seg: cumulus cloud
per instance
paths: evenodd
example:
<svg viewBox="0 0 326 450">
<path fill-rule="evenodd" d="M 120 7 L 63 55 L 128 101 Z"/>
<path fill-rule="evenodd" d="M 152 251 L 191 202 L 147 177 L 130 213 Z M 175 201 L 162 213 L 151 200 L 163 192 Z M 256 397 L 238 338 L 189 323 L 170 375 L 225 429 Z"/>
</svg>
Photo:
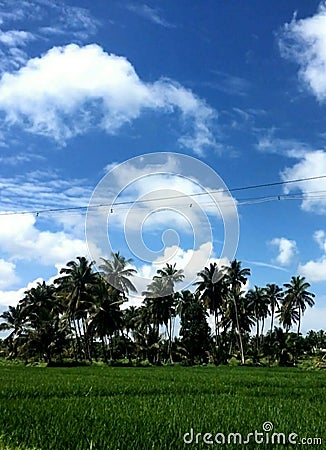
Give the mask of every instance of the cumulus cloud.
<svg viewBox="0 0 326 450">
<path fill-rule="evenodd" d="M 323 230 L 318 230 L 314 233 L 313 237 L 314 239 L 322 250 L 326 253 L 326 232 Z"/>
<path fill-rule="evenodd" d="M 296 14 L 291 22 L 286 24 L 282 31 L 280 39 L 280 47 L 281 53 L 284 57 L 292 59 L 299 64 L 299 75 L 301 80 L 320 101 L 326 100 L 326 79 L 325 75 L 326 69 L 326 2 L 323 0 L 314 16 L 302 19 L 297 19 Z"/>
<path fill-rule="evenodd" d="M 14 263 L 5 260 L 1 258 L 0 261 L 0 289 L 3 289 L 8 288 L 15 284 L 19 281 L 19 279 L 15 272 L 16 266 Z"/>
<path fill-rule="evenodd" d="M 326 256 L 324 256 L 318 260 L 311 260 L 304 264 L 300 264 L 298 268 L 298 272 L 303 276 L 307 278 L 310 281 L 315 282 L 326 281 Z"/>
<path fill-rule="evenodd" d="M 23 298 L 25 294 L 24 295 L 25 291 L 30 289 L 36 287 L 38 282 L 42 283 L 43 279 L 42 278 L 38 278 L 27 284 L 27 286 L 20 288 L 16 290 L 0 290 L 0 305 L 7 306 L 15 306 L 18 304 L 19 300 Z"/>
<path fill-rule="evenodd" d="M 137 275 L 133 281 L 137 288 L 137 293 L 130 296 L 132 304 L 139 304 L 143 299 L 140 294 L 146 290 L 147 286 L 151 281 L 157 270 L 162 269 L 167 263 L 171 264 L 175 263 L 177 269 L 183 270 L 184 274 L 184 279 L 175 286 L 176 290 L 180 291 L 185 289 L 194 290 L 193 282 L 198 281 L 197 273 L 205 267 L 209 267 L 210 263 L 217 263 L 218 267 L 227 266 L 230 262 L 225 258 L 221 259 L 213 257 L 212 246 L 210 242 L 206 242 L 196 249 L 183 249 L 178 246 L 174 246 L 166 247 L 163 254 L 155 259 L 152 264 L 144 264 L 132 267 L 137 269 Z"/>
<path fill-rule="evenodd" d="M 298 270 L 300 274 L 304 276 L 310 281 L 315 282 L 326 281 L 326 232 L 323 230 L 318 230 L 314 233 L 313 238 L 317 243 L 320 248 L 323 252 L 323 255 L 319 259 L 315 260 L 310 260 L 304 264 L 300 264 Z"/>
<path fill-rule="evenodd" d="M 140 261 L 153 263 L 162 253 L 165 247 L 198 248 L 209 240 L 219 248 L 223 244 L 223 254 L 232 260 L 238 243 L 238 218 L 236 204 L 230 193 L 226 191 L 222 181 L 214 171 L 204 164 L 185 155 L 154 153 L 135 158 L 113 167 L 103 178 L 94 191 L 87 216 L 86 229 L 88 243 L 94 243 L 102 250 L 102 254 L 110 254 L 111 249 L 116 247 L 123 251 L 123 245 Z M 104 205 L 100 209 L 95 205 Z"/>
<path fill-rule="evenodd" d="M 147 83 L 140 79 L 131 63 L 124 57 L 106 53 L 100 46 L 94 44 L 85 46 L 71 44 L 63 47 L 54 47 L 41 57 L 30 59 L 25 66 L 14 73 L 5 73 L 0 82 L 0 110 L 4 113 L 7 123 L 20 125 L 31 132 L 51 137 L 62 143 L 73 136 L 84 133 L 92 127 L 99 126 L 109 133 L 114 133 L 122 126 L 131 122 L 147 110 L 159 111 L 170 114 L 176 112 L 181 114 L 183 124 L 187 129 L 186 134 L 180 138 L 180 144 L 199 154 L 207 147 L 217 146 L 211 128 L 216 112 L 189 90 L 169 79 L 161 79 L 153 83 Z"/>
<path fill-rule="evenodd" d="M 297 253 L 297 246 L 295 241 L 287 239 L 287 238 L 282 237 L 280 238 L 274 238 L 270 243 L 278 248 L 278 254 L 275 260 L 282 266 L 286 266 L 292 263 L 294 258 Z"/>
<path fill-rule="evenodd" d="M 0 250 L 2 254 L 5 254 L 10 262 L 25 261 L 36 261 L 41 264 L 48 266 L 54 266 L 58 264 L 63 264 L 79 255 L 88 255 L 86 244 L 84 240 L 74 238 L 68 234 L 62 231 L 53 232 L 49 231 L 40 231 L 36 225 L 36 217 L 31 214 L 16 216 L 0 216 Z"/>
<path fill-rule="evenodd" d="M 297 155 L 298 162 L 291 167 L 286 168 L 281 174 L 282 181 L 296 180 L 317 177 L 323 177 L 326 172 L 326 152 L 322 150 L 318 150 L 316 151 L 307 151 Z M 310 211 L 320 214 L 326 214 L 326 199 L 324 193 L 326 190 L 326 178 L 321 178 L 308 181 L 291 183 L 284 186 L 284 192 L 287 194 L 294 191 L 301 191 L 303 198 L 301 208 L 306 211 Z"/>
</svg>

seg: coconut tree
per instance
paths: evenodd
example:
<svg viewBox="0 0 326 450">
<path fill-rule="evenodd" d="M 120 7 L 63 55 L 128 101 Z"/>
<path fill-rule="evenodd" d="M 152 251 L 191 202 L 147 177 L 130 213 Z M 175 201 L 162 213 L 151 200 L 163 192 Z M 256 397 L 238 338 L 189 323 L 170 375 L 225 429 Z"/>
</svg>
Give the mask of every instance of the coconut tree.
<svg viewBox="0 0 326 450">
<path fill-rule="evenodd" d="M 132 347 L 131 343 L 130 338 L 130 331 L 132 335 L 134 334 L 137 320 L 138 312 L 138 308 L 132 305 L 122 311 L 122 334 L 123 334 L 126 345 L 126 358 L 129 359 L 129 363 L 131 364 L 132 362 L 132 358 L 130 350 L 130 347 Z M 133 345 L 135 343 L 133 342 L 132 342 Z"/>
<path fill-rule="evenodd" d="M 164 298 L 164 302 L 169 310 L 169 330 L 167 326 L 166 327 L 168 335 L 168 351 L 170 360 L 172 363 L 172 337 L 173 333 L 172 328 L 172 321 L 175 316 L 175 312 L 176 300 L 174 294 L 175 284 L 182 281 L 184 278 L 183 269 L 176 269 L 176 263 L 172 264 L 167 263 L 162 269 L 157 269 L 157 274 L 153 278 L 153 282 L 161 278 L 163 282 L 162 287 L 165 286 L 164 291 L 160 293 L 161 298 Z M 161 287 L 158 288 L 161 289 Z"/>
<path fill-rule="evenodd" d="M 144 357 L 153 363 L 158 362 L 159 358 L 159 346 L 160 342 L 159 331 L 159 325 L 157 325 L 157 321 L 156 316 L 153 312 L 152 307 L 153 305 L 148 301 L 144 301 L 143 305 L 137 309 L 137 315 L 135 319 L 134 330 L 134 334 L 136 347 L 138 356 L 137 357 L 138 359 L 139 354 L 143 354 Z"/>
<path fill-rule="evenodd" d="M 99 277 L 97 273 L 93 271 L 94 262 L 90 262 L 84 257 L 77 257 L 77 261 L 73 260 L 68 262 L 65 267 L 60 270 L 60 277 L 53 282 L 56 284 L 58 293 L 67 311 L 70 322 L 75 323 L 76 337 L 77 343 L 81 342 L 84 349 L 85 358 L 91 359 L 87 333 L 86 332 L 86 321 L 91 307 L 93 303 L 93 294 L 92 289 L 98 282 Z M 82 321 L 83 333 L 81 332 L 80 321 Z"/>
<path fill-rule="evenodd" d="M 229 289 L 230 297 L 232 302 L 234 306 L 236 326 L 239 342 L 241 357 L 242 365 L 245 361 L 244 356 L 243 345 L 240 326 L 239 320 L 239 316 L 237 303 L 239 303 L 240 298 L 242 294 L 242 288 L 245 284 L 248 276 L 250 276 L 250 268 L 241 268 L 241 261 L 234 259 L 229 266 L 225 266 L 224 268 L 226 272 L 225 277 L 225 281 Z"/>
<path fill-rule="evenodd" d="M 224 278 L 225 271 L 218 268 L 217 263 L 210 263 L 210 266 L 205 268 L 196 275 L 202 279 L 193 284 L 197 286 L 196 291 L 198 293 L 203 304 L 214 317 L 215 339 L 215 343 L 217 344 L 219 332 L 219 314 L 223 314 L 223 304 L 225 300 L 227 287 Z"/>
<path fill-rule="evenodd" d="M 67 334 L 65 329 L 60 323 L 60 314 L 62 311 L 62 306 L 59 302 L 55 294 L 55 289 L 54 285 L 48 285 L 43 281 L 25 292 L 25 296 L 20 300 L 19 304 L 21 308 L 21 313 L 24 319 L 26 327 L 26 337 L 28 341 L 25 346 L 29 353 L 39 353 L 40 357 L 45 357 L 50 363 L 54 352 L 61 354 L 67 339 Z"/>
<path fill-rule="evenodd" d="M 181 282 L 184 278 L 183 270 L 181 269 L 177 269 L 176 267 L 176 263 L 172 264 L 167 263 L 162 269 L 158 269 L 157 272 L 157 276 L 156 274 L 153 278 L 154 280 L 159 277 L 163 278 L 165 284 L 166 290 L 166 295 L 172 295 L 174 292 L 174 288 L 176 283 Z"/>
<path fill-rule="evenodd" d="M 165 279 L 160 277 L 154 277 L 152 282 L 148 285 L 147 290 L 141 294 L 145 296 L 144 303 L 149 309 L 151 312 L 152 320 L 158 336 L 159 334 L 159 326 L 164 324 L 169 342 L 171 342 L 171 327 L 169 327 L 169 322 L 171 317 L 175 312 L 175 301 L 174 296 L 167 293 L 171 292 L 170 288 L 167 288 Z M 169 354 L 170 360 L 172 356 Z"/>
<path fill-rule="evenodd" d="M 189 358 L 192 364 L 197 358 L 201 363 L 207 359 L 207 349 L 209 348 L 210 340 L 210 329 L 207 320 L 207 312 L 202 303 L 197 296 L 192 294 L 187 290 L 181 297 L 182 299 L 182 305 L 180 317 L 180 333 L 182 345 L 186 351 Z"/>
<path fill-rule="evenodd" d="M 282 301 L 283 297 L 283 292 L 282 288 L 275 284 L 267 284 L 265 288 L 265 292 L 268 299 L 270 310 L 271 315 L 270 332 L 270 336 L 273 330 L 275 313 L 278 309 Z"/>
<path fill-rule="evenodd" d="M 278 312 L 277 313 L 277 317 L 279 321 L 282 325 L 287 333 L 288 333 L 293 324 L 297 323 L 299 319 L 299 314 L 297 308 L 292 302 L 288 301 L 285 299 L 283 299 L 281 306 Z"/>
<path fill-rule="evenodd" d="M 132 263 L 132 259 L 127 259 L 118 252 L 116 253 L 112 253 L 112 258 L 111 260 L 103 258 L 100 259 L 104 262 L 98 267 L 102 270 L 100 273 L 109 284 L 114 287 L 120 291 L 125 295 L 129 292 L 136 292 L 136 288 L 130 279 L 137 271 L 129 266 Z"/>
<path fill-rule="evenodd" d="M 249 303 L 248 308 L 252 309 L 254 318 L 256 322 L 256 345 L 257 357 L 259 353 L 260 343 L 260 336 L 263 332 L 263 326 L 264 320 L 267 316 L 269 312 L 268 307 L 268 302 L 267 304 L 268 299 L 264 289 L 260 287 L 254 286 L 254 288 L 249 290 L 246 295 L 246 299 L 247 299 Z M 260 331 L 260 323 L 262 320 L 262 327 Z"/>
<path fill-rule="evenodd" d="M 112 346 L 112 336 L 122 328 L 122 312 L 120 308 L 121 305 L 125 300 L 122 294 L 118 290 L 107 283 L 103 279 L 99 279 L 97 283 L 93 288 L 93 295 L 94 301 L 89 311 L 89 317 L 87 321 L 87 329 L 88 335 L 92 336 L 96 335 L 101 339 L 103 355 L 105 362 L 107 362 L 107 354 L 106 350 L 107 346 L 106 338 L 109 337 L 110 359 L 113 359 Z"/>
<path fill-rule="evenodd" d="M 43 281 L 42 283 L 38 282 L 36 286 L 26 291 L 25 292 L 25 296 L 19 302 L 21 309 L 22 314 L 31 325 L 36 329 L 38 325 L 42 320 L 42 315 L 47 315 L 47 312 L 58 312 L 62 309 L 59 302 L 57 297 L 55 295 L 55 285 L 48 285 Z"/>
<path fill-rule="evenodd" d="M 21 334 L 23 329 L 24 323 L 24 318 L 21 311 L 21 307 L 19 304 L 16 306 L 9 306 L 8 309 L 1 314 L 0 317 L 3 321 L 0 324 L 0 331 L 11 331 L 5 339 L 6 343 L 8 343 L 8 348 L 10 356 L 15 357 L 17 356 L 17 344 L 16 340 Z"/>
<path fill-rule="evenodd" d="M 18 304 L 17 306 L 9 306 L 7 310 L 3 312 L 0 316 L 3 320 L 0 324 L 0 331 L 8 331 L 12 330 L 10 334 L 6 337 L 9 338 L 18 336 L 21 331 L 24 322 L 21 311 L 21 305 Z"/>
<path fill-rule="evenodd" d="M 305 281 L 305 277 L 296 276 L 292 276 L 290 283 L 285 283 L 284 286 L 286 288 L 284 293 L 285 297 L 285 302 L 290 304 L 290 307 L 296 308 L 298 313 L 298 326 L 297 333 L 299 336 L 300 331 L 302 316 L 306 310 L 307 306 L 311 307 L 315 304 L 314 299 L 315 295 L 307 290 L 311 285 Z"/>
</svg>

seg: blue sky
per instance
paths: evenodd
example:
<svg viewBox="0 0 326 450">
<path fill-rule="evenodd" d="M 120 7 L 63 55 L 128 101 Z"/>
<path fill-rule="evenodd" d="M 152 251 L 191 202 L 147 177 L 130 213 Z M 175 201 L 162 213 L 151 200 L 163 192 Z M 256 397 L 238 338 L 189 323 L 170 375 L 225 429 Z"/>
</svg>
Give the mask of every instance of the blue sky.
<svg viewBox="0 0 326 450">
<path fill-rule="evenodd" d="M 190 195 L 222 188 L 204 176 L 179 162 L 181 154 L 196 158 L 216 172 L 229 189 L 315 177 L 326 176 L 326 3 L 301 1 L 274 2 L 262 0 L 148 1 L 100 1 L 2 0 L 0 4 L 0 186 L 0 296 L 1 310 L 20 299 L 26 288 L 39 279 L 51 280 L 66 261 L 87 252 L 84 209 L 48 213 L 43 210 L 86 206 L 102 177 L 111 177 L 106 199 L 129 202 L 125 207 L 115 205 L 109 232 L 113 250 L 134 258 L 134 263 L 144 279 L 151 276 L 164 256 L 173 255 L 180 267 L 189 268 L 189 260 L 204 261 L 207 254 L 216 259 L 221 257 L 222 221 L 211 204 Z M 238 208 L 240 232 L 236 257 L 253 270 L 249 286 L 288 282 L 292 275 L 305 275 L 316 294 L 316 307 L 306 313 L 302 330 L 325 328 L 326 306 L 326 177 L 313 180 L 233 192 Z M 141 261 L 137 257 L 137 233 L 143 222 L 144 243 L 156 253 L 152 260 Z M 148 198 L 172 197 L 173 192 L 191 196 L 157 201 L 152 212 Z M 91 254 L 107 256 L 107 249 L 97 242 Z M 140 197 L 144 201 L 130 215 L 127 208 Z M 231 200 L 228 194 L 221 192 L 214 197 L 217 201 Z M 198 246 L 193 243 L 192 230 L 201 231 Z M 210 237 L 201 220 L 208 220 L 212 233 Z M 166 241 L 162 244 L 162 233 L 169 228 L 176 230 L 165 235 Z M 94 210 L 102 222 L 106 210 Z M 190 209 L 193 200 L 198 200 L 198 210 Z M 131 159 L 144 155 L 143 163 Z M 128 248 L 125 241 L 126 234 L 132 241 Z M 253 202 L 260 197 L 275 200 Z M 161 152 L 172 152 L 169 157 Z"/>
</svg>

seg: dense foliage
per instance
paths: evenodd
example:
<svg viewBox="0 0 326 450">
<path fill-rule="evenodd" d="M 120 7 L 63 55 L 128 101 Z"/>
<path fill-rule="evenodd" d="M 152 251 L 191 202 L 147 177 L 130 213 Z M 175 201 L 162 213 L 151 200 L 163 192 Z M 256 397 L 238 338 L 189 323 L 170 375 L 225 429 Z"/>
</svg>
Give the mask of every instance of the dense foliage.
<svg viewBox="0 0 326 450">
<path fill-rule="evenodd" d="M 2 355 L 13 359 L 20 358 L 26 361 L 43 360 L 49 363 L 71 359 L 91 362 L 101 360 L 105 362 L 123 360 L 131 364 L 146 360 L 152 364 L 179 362 L 190 364 L 211 362 L 217 364 L 225 364 L 235 358 L 241 362 L 292 365 L 305 354 L 314 355 L 326 348 L 326 337 L 323 331 L 317 332 L 311 331 L 305 338 L 300 333 L 302 320 L 306 308 L 314 306 L 314 294 L 309 291 L 310 286 L 303 277 L 294 277 L 282 287 L 272 284 L 262 287 L 256 286 L 245 293 L 244 287 L 251 270 L 242 267 L 240 261 L 234 260 L 226 267 L 219 268 L 215 262 L 198 273 L 198 280 L 194 285 L 194 292 L 187 291 L 177 292 L 176 286 L 184 277 L 183 271 L 170 264 L 159 270 L 144 292 L 141 307 L 126 306 L 129 293 L 136 290 L 131 280 L 136 271 L 130 267 L 130 260 L 115 252 L 110 259 L 103 259 L 98 273 L 94 268 L 94 264 L 83 257 L 68 262 L 52 285 L 41 283 L 28 290 L 16 306 L 11 306 L 2 314 L 1 331 L 7 330 L 8 335 L 1 343 Z M 271 327 L 265 332 L 265 321 L 270 316 Z M 282 327 L 273 327 L 276 318 Z M 209 325 L 213 322 L 212 331 Z"/>
</svg>

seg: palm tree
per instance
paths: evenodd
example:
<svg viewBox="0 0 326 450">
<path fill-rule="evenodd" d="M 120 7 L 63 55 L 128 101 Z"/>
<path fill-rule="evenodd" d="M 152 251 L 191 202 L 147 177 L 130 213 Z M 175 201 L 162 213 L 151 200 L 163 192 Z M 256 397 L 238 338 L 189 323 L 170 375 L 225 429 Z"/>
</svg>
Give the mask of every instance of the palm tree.
<svg viewBox="0 0 326 450">
<path fill-rule="evenodd" d="M 159 326 L 157 326 L 157 319 L 153 316 L 152 305 L 147 301 L 137 310 L 137 315 L 135 319 L 135 326 L 134 331 L 135 341 L 137 352 L 137 360 L 140 353 L 143 353 L 146 359 L 153 363 L 158 362 L 159 360 L 159 346 L 160 342 L 159 333 Z"/>
<path fill-rule="evenodd" d="M 155 277 L 152 282 L 148 285 L 147 290 L 141 294 L 145 296 L 144 303 L 149 309 L 151 312 L 152 320 L 158 336 L 159 332 L 159 325 L 165 325 L 166 331 L 169 338 L 170 338 L 170 333 L 168 324 L 170 319 L 171 315 L 174 314 L 175 302 L 173 295 L 165 295 L 171 291 L 167 289 L 165 280 L 160 277 Z"/>
<path fill-rule="evenodd" d="M 138 312 L 138 308 L 135 306 L 129 306 L 129 307 L 123 310 L 123 322 L 127 337 L 129 337 L 129 333 L 135 329 L 135 326 L 137 318 Z"/>
<path fill-rule="evenodd" d="M 55 289 L 54 285 L 48 285 L 43 281 L 25 292 L 24 298 L 20 300 L 19 304 L 21 308 L 21 312 L 26 324 L 26 331 L 29 343 L 26 347 L 39 354 L 42 359 L 44 355 L 49 363 L 55 351 L 61 354 L 63 346 L 66 341 L 66 330 L 60 326 L 60 319 L 59 315 L 62 311 L 62 307 L 59 302 L 55 294 Z"/>
<path fill-rule="evenodd" d="M 241 268 L 241 261 L 237 261 L 236 259 L 231 262 L 230 266 L 223 267 L 226 271 L 225 280 L 226 284 L 230 287 L 230 291 L 231 297 L 234 307 L 235 313 L 236 327 L 238 335 L 241 357 L 242 365 L 245 362 L 241 332 L 239 321 L 239 317 L 237 305 L 242 294 L 242 286 L 245 285 L 248 276 L 250 276 L 250 268 Z"/>
<path fill-rule="evenodd" d="M 260 287 L 254 286 L 254 289 L 250 289 L 245 296 L 249 303 L 249 309 L 252 308 L 253 313 L 256 323 L 256 344 L 257 356 L 258 358 L 260 343 L 260 336 L 263 332 L 263 326 L 264 320 L 267 316 L 269 312 L 268 308 L 267 297 L 264 289 Z M 262 319 L 262 328 L 260 332 L 259 324 Z"/>
<path fill-rule="evenodd" d="M 296 276 L 298 277 L 292 276 L 290 283 L 285 283 L 284 286 L 286 288 L 285 293 L 285 301 L 297 309 L 298 313 L 298 327 L 297 334 L 300 335 L 301 320 L 304 313 L 308 304 L 311 308 L 315 303 L 313 299 L 316 295 L 306 290 L 310 287 L 310 284 L 305 281 L 305 277 Z"/>
<path fill-rule="evenodd" d="M 270 336 L 273 330 L 275 311 L 277 311 L 282 301 L 283 297 L 283 292 L 282 288 L 275 284 L 267 284 L 265 288 L 265 292 L 269 302 L 270 309 L 271 315 L 270 334 Z"/>
<path fill-rule="evenodd" d="M 11 356 L 16 357 L 17 355 L 17 346 L 16 340 L 21 334 L 23 329 L 24 323 L 24 318 L 21 311 L 21 307 L 19 304 L 16 306 L 9 306 L 7 311 L 4 311 L 0 316 L 4 320 L 0 324 L 0 331 L 8 331 L 12 330 L 10 334 L 4 339 L 8 344 L 8 348 Z"/>
<path fill-rule="evenodd" d="M 166 266 L 161 269 L 156 270 L 158 275 L 154 275 L 153 279 L 159 278 L 160 277 L 164 279 L 166 290 L 166 295 L 172 295 L 174 292 L 174 287 L 176 283 L 181 282 L 184 278 L 183 270 L 181 269 L 176 269 L 176 263 L 172 264 L 167 263 Z"/>
<path fill-rule="evenodd" d="M 168 350 L 170 361 L 172 363 L 172 333 L 173 335 L 172 326 L 172 318 L 175 317 L 175 306 L 176 302 L 174 296 L 174 288 L 176 283 L 181 282 L 184 278 L 183 269 L 176 269 L 176 263 L 172 264 L 167 263 L 165 267 L 157 270 L 157 275 L 153 276 L 153 281 L 157 280 L 161 278 L 163 281 L 165 288 L 164 296 L 162 295 L 162 291 L 160 296 L 165 298 L 166 296 L 165 302 L 169 309 L 169 330 L 166 324 L 168 336 Z"/>
<path fill-rule="evenodd" d="M 122 311 L 120 310 L 120 306 L 125 300 L 121 293 L 103 280 L 99 279 L 98 282 L 93 289 L 94 302 L 90 310 L 90 314 L 87 323 L 87 328 L 88 334 L 92 336 L 96 334 L 101 339 L 104 361 L 107 362 L 106 343 L 106 337 L 109 336 L 110 342 L 110 359 L 113 359 L 112 346 L 112 335 L 122 328 Z"/>
<path fill-rule="evenodd" d="M 289 301 L 286 301 L 286 299 L 283 299 L 281 306 L 277 314 L 278 319 L 285 329 L 286 333 L 288 333 L 293 324 L 296 323 L 299 319 L 299 314 L 297 309 L 295 305 Z"/>
<path fill-rule="evenodd" d="M 77 257 L 77 261 L 69 261 L 66 266 L 60 270 L 61 277 L 57 278 L 54 282 L 57 286 L 58 293 L 63 296 L 63 301 L 66 305 L 68 316 L 71 322 L 75 323 L 76 337 L 77 343 L 82 342 L 84 349 L 85 358 L 91 359 L 87 333 L 86 332 L 86 320 L 94 300 L 93 297 L 92 289 L 98 282 L 98 274 L 93 271 L 94 262 L 90 262 L 84 257 Z M 83 334 L 82 334 L 79 321 L 82 320 Z"/>
<path fill-rule="evenodd" d="M 43 281 L 42 283 L 38 282 L 36 286 L 26 291 L 25 292 L 25 297 L 18 302 L 21 307 L 21 312 L 24 317 L 31 323 L 34 328 L 37 328 L 38 323 L 42 322 L 42 314 L 48 315 L 46 313 L 54 311 L 59 312 L 61 308 L 58 300 L 55 296 L 55 289 L 54 285 L 48 285 Z"/>
<path fill-rule="evenodd" d="M 180 336 L 182 337 L 181 341 L 183 349 L 192 363 L 197 359 L 202 362 L 207 360 L 207 350 L 210 345 L 210 329 L 207 320 L 207 312 L 205 308 L 197 295 L 193 295 L 190 291 L 186 291 L 179 297 L 182 299 L 180 315 Z"/>
<path fill-rule="evenodd" d="M 7 331 L 12 330 L 10 334 L 7 337 L 7 339 L 16 336 L 18 336 L 22 328 L 23 324 L 23 319 L 21 311 L 21 307 L 19 304 L 16 306 L 9 306 L 7 311 L 4 311 L 0 316 L 4 321 L 0 323 L 0 331 Z"/>
<path fill-rule="evenodd" d="M 112 260 L 101 258 L 104 263 L 98 267 L 102 270 L 101 274 L 108 283 L 126 295 L 129 291 L 133 292 L 137 291 L 135 287 L 129 278 L 134 275 L 138 271 L 127 266 L 131 264 L 132 259 L 127 259 L 118 252 L 116 253 L 112 253 Z"/>
<path fill-rule="evenodd" d="M 187 290 L 183 291 L 182 291 L 176 294 L 177 306 L 177 314 L 181 317 L 182 314 L 185 309 L 187 308 L 188 304 L 194 301 L 194 295 L 191 291 Z"/>
<path fill-rule="evenodd" d="M 138 312 L 138 308 L 135 306 L 129 306 L 129 307 L 123 310 L 122 313 L 122 320 L 123 324 L 122 328 L 122 332 L 126 345 L 126 357 L 129 361 L 130 366 L 132 363 L 132 358 L 130 350 L 130 338 L 129 333 L 134 334 L 137 320 Z M 132 340 L 133 344 L 135 343 Z M 124 332 L 125 329 L 125 334 Z"/>
<path fill-rule="evenodd" d="M 193 284 L 197 286 L 196 290 L 199 294 L 204 306 L 205 306 L 214 317 L 215 337 L 215 343 L 217 343 L 219 332 L 219 322 L 218 318 L 219 314 L 223 314 L 223 310 L 222 305 L 225 299 L 226 293 L 226 286 L 224 278 L 225 272 L 218 269 L 217 263 L 210 263 L 209 269 L 206 267 L 201 271 L 197 275 L 203 279 Z"/>
</svg>

